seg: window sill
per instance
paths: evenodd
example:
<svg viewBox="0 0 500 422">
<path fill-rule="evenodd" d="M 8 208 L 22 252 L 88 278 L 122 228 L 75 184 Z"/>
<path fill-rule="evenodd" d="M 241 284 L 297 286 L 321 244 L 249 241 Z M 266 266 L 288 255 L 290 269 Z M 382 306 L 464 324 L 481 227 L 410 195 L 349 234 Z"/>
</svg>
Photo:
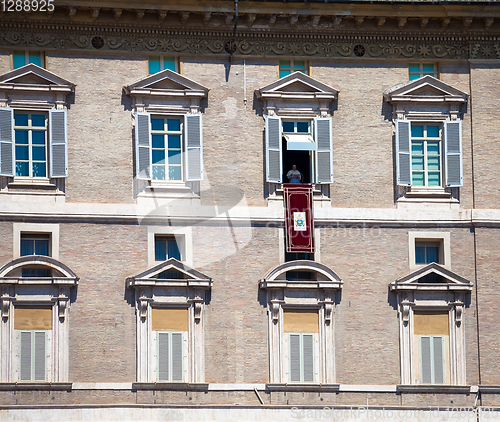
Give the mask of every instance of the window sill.
<svg viewBox="0 0 500 422">
<path fill-rule="evenodd" d="M 266 383 L 266 389 L 270 391 L 313 391 L 324 392 L 322 391 L 338 392 L 340 388 L 340 384 L 326 384 L 304 383 Z"/>
<path fill-rule="evenodd" d="M 0 383 L 0 391 L 8 391 L 17 390 L 15 391 L 24 390 L 38 390 L 61 391 L 72 391 L 72 382 L 53 382 L 55 383 L 47 382 L 20 382 L 18 383 Z"/>
<path fill-rule="evenodd" d="M 409 197 L 413 197 L 417 198 L 418 197 L 451 198 L 451 193 L 444 188 L 419 188 L 413 187 L 408 191 L 406 192 L 405 196 Z"/>
<path fill-rule="evenodd" d="M 397 385 L 397 392 L 408 393 L 471 393 L 471 386 L 467 385 L 454 385 L 432 384 L 421 384 L 417 385 Z"/>
<path fill-rule="evenodd" d="M 328 184 L 308 184 L 312 185 L 313 191 L 313 203 L 321 203 L 320 207 L 330 205 L 329 189 L 330 185 Z M 275 201 L 279 204 L 283 204 L 284 194 L 283 184 L 279 183 L 269 183 L 270 187 L 270 193 L 268 197 L 268 203 Z M 296 186 L 308 185 L 306 184 L 301 184 Z"/>
<path fill-rule="evenodd" d="M 19 177 L 15 177 L 12 182 L 9 182 L 8 185 L 9 188 L 23 187 L 31 187 L 29 188 L 38 187 L 45 188 L 56 189 L 56 184 L 52 183 L 49 178 L 39 178 Z"/>
<path fill-rule="evenodd" d="M 150 382 L 152 383 L 144 382 L 133 382 L 132 385 L 132 390 L 178 390 L 182 391 L 186 390 L 207 391 L 209 384 L 207 383 L 194 383 L 172 382 Z"/>
<path fill-rule="evenodd" d="M 177 198 L 199 199 L 199 182 L 168 181 L 160 181 L 157 180 L 153 181 L 149 181 L 142 192 L 138 194 L 138 198 L 150 199 L 151 198 L 164 198 L 168 199 Z"/>
</svg>

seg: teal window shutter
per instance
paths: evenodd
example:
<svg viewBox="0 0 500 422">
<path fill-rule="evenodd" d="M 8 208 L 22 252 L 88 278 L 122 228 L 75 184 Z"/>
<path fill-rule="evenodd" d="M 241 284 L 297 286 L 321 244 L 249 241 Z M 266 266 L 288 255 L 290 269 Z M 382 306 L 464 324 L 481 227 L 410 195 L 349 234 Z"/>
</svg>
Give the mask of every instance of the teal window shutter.
<svg viewBox="0 0 500 422">
<path fill-rule="evenodd" d="M 14 110 L 9 108 L 0 108 L 0 175 L 3 176 L 14 177 L 15 172 L 14 149 L 14 141 L 15 137 L 14 130 Z"/>
<path fill-rule="evenodd" d="M 42 67 L 42 55 L 40 51 L 30 51 L 28 54 L 28 62 L 36 65 L 40 67 Z"/>
<path fill-rule="evenodd" d="M 149 74 L 153 74 L 159 72 L 160 72 L 161 68 L 160 56 L 149 56 L 148 64 L 149 70 Z"/>
<path fill-rule="evenodd" d="M 161 70 L 168 69 L 175 72 L 176 72 L 176 58 L 172 56 L 167 56 L 163 57 L 163 69 Z"/>
<path fill-rule="evenodd" d="M 397 185 L 402 186 L 411 186 L 411 125 L 410 121 L 402 120 L 396 120 L 396 158 L 397 180 Z"/>
<path fill-rule="evenodd" d="M 16 69 L 24 66 L 28 63 L 26 63 L 25 51 L 23 50 L 15 50 L 13 53 L 13 68 Z"/>
</svg>

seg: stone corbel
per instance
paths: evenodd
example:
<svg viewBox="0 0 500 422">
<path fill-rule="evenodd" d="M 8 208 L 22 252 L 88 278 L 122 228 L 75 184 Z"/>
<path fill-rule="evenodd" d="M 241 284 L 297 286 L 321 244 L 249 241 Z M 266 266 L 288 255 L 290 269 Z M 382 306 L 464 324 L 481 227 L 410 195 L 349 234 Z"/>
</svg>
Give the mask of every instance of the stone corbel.
<svg viewBox="0 0 500 422">
<path fill-rule="evenodd" d="M 190 113 L 195 114 L 199 112 L 200 105 L 199 104 L 199 99 L 192 98 L 191 100 L 190 109 Z"/>
<path fill-rule="evenodd" d="M 1 314 L 2 318 L 8 319 L 9 317 L 10 304 L 13 298 L 8 295 L 8 292 L 1 297 Z"/>
<path fill-rule="evenodd" d="M 139 296 L 137 300 L 137 310 L 142 321 L 145 321 L 147 317 L 148 305 L 150 301 L 151 303 L 151 294 L 150 289 L 142 288 L 139 292 Z"/>
<path fill-rule="evenodd" d="M 277 323 L 279 319 L 279 317 L 281 304 L 283 303 L 283 294 L 284 294 L 283 290 L 279 289 L 273 289 L 271 292 L 271 299 L 269 305 L 273 323 Z"/>
<path fill-rule="evenodd" d="M 459 302 L 456 302 L 455 305 L 455 318 L 456 324 L 458 327 L 462 323 L 463 307 L 463 303 Z"/>
<path fill-rule="evenodd" d="M 415 304 L 409 301 L 409 300 L 405 298 L 401 303 L 401 316 L 403 323 L 403 324 L 407 325 L 409 321 L 410 317 L 410 307 Z"/>
<path fill-rule="evenodd" d="M 324 303 L 324 318 L 326 323 L 330 324 L 333 316 L 334 306 L 334 302 L 333 300 L 334 296 L 334 292 L 329 291 L 325 291 L 325 295 L 323 303 Z"/>
<path fill-rule="evenodd" d="M 57 299 L 58 309 L 58 315 L 61 320 L 63 320 L 66 316 L 66 312 L 68 304 L 69 298 L 69 291 L 68 287 L 60 287 L 59 290 L 59 294 Z"/>
<path fill-rule="evenodd" d="M 204 300 L 202 296 L 203 292 L 202 290 L 198 289 L 196 289 L 194 293 L 193 303 L 194 311 L 194 318 L 196 323 L 199 323 L 201 319 L 202 315 L 203 304 Z"/>
</svg>

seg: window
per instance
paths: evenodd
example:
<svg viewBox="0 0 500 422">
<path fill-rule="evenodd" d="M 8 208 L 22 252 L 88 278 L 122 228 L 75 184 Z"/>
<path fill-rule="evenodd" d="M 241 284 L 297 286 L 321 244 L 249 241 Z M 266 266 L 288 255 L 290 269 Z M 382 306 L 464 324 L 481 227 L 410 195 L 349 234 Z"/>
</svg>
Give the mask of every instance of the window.
<svg viewBox="0 0 500 422">
<path fill-rule="evenodd" d="M 50 256 L 58 260 L 59 238 L 59 224 L 14 223 L 13 228 L 13 239 L 14 237 L 13 248 L 14 253 L 12 257 L 17 258 L 23 256 L 35 255 Z"/>
<path fill-rule="evenodd" d="M 442 165 L 441 130 L 440 125 L 428 125 L 412 124 L 411 129 L 412 172 L 412 186 L 442 186 L 442 181 L 441 173 Z"/>
<path fill-rule="evenodd" d="M 35 177 L 47 177 L 47 119 L 44 114 L 25 113 L 15 112 L 14 115 L 16 176 Z"/>
<path fill-rule="evenodd" d="M 44 54 L 39 51 L 15 50 L 14 49 L 12 59 L 13 57 L 13 70 L 24 66 L 28 64 L 34 64 L 40 67 L 44 67 Z"/>
<path fill-rule="evenodd" d="M 164 262 L 171 258 L 174 258 L 188 265 L 192 265 L 193 261 L 192 246 L 192 227 L 170 226 L 148 226 L 148 266 L 158 265 L 159 262 Z"/>
<path fill-rule="evenodd" d="M 69 349 L 68 345 L 69 333 L 69 321 L 67 317 L 70 304 L 70 290 L 78 284 L 78 278 L 70 268 L 51 257 L 39 255 L 26 255 L 14 259 L 0 269 L 0 288 L 9 295 L 3 297 L 0 324 L 0 348 L 3 352 L 0 368 L 0 382 L 49 383 L 48 389 L 68 389 Z M 24 277 L 39 277 L 25 281 Z M 38 276 L 43 270 L 47 276 Z"/>
<path fill-rule="evenodd" d="M 37 234 L 21 233 L 21 256 L 32 255 L 39 255 L 50 256 L 49 248 L 50 246 L 50 234 Z"/>
<path fill-rule="evenodd" d="M 153 74 L 159 72 L 163 70 L 168 69 L 175 72 L 179 72 L 178 59 L 172 56 L 149 56 L 148 62 L 148 66 L 149 74 Z"/>
<path fill-rule="evenodd" d="M 415 264 L 427 264 L 435 262 L 439 264 L 439 259 L 440 255 L 439 251 L 440 247 L 440 244 L 436 242 L 429 242 L 415 241 Z"/>
<path fill-rule="evenodd" d="M 182 124 L 180 118 L 169 118 L 158 116 L 151 116 L 152 157 L 152 174 L 154 180 L 182 180 L 182 150 L 181 146 Z"/>
<path fill-rule="evenodd" d="M 152 336 L 156 339 L 157 359 L 156 378 L 158 382 L 181 382 L 186 379 L 187 365 L 188 312 L 188 308 L 152 308 L 152 330 L 157 334 Z"/>
<path fill-rule="evenodd" d="M 432 63 L 410 63 L 408 66 L 409 81 L 412 81 L 421 77 L 428 75 L 433 77 L 438 78 L 437 65 Z"/>
<path fill-rule="evenodd" d="M 170 258 L 174 258 L 180 261 L 181 259 L 181 254 L 175 237 L 155 236 L 155 261 L 165 261 Z"/>
<path fill-rule="evenodd" d="M 283 386 L 298 383 L 331 384 L 335 382 L 334 360 L 335 356 L 334 334 L 335 324 L 333 311 L 337 300 L 337 292 L 342 286 L 342 281 L 331 269 L 317 262 L 311 261 L 291 261 L 276 267 L 260 281 L 260 288 L 267 290 L 269 325 L 270 383 Z M 308 278 L 301 278 L 299 282 L 289 275 L 296 273 L 308 273 Z"/>
<path fill-rule="evenodd" d="M 409 231 L 409 263 L 410 270 L 421 268 L 424 265 L 432 263 L 437 263 L 449 269 L 451 268 L 450 232 L 431 232 Z"/>
<path fill-rule="evenodd" d="M 430 263 L 391 283 L 390 289 L 397 294 L 399 315 L 400 333 L 401 385 L 431 385 L 435 384 L 464 385 L 466 381 L 465 354 L 465 312 L 470 300 L 466 298 L 472 290 L 474 284 L 437 263 Z"/>
<path fill-rule="evenodd" d="M 279 79 L 290 74 L 297 71 L 307 74 L 309 73 L 308 65 L 305 60 L 279 60 Z"/>
<path fill-rule="evenodd" d="M 141 385 L 162 382 L 199 384 L 204 382 L 204 310 L 207 290 L 212 287 L 212 279 L 180 262 L 171 258 L 135 276 L 127 279 L 127 286 L 135 290 L 137 313 L 137 381 L 133 388 L 141 388 Z"/>
</svg>

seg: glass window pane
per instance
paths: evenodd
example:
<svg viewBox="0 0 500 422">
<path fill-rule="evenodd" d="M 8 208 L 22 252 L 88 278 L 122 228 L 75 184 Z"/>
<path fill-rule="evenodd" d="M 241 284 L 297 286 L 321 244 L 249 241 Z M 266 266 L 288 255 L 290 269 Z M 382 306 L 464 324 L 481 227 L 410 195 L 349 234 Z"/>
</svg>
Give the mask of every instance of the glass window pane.
<svg viewBox="0 0 500 422">
<path fill-rule="evenodd" d="M 412 157 L 412 169 L 415 171 L 420 170 L 424 170 L 424 157 Z"/>
<path fill-rule="evenodd" d="M 432 126 L 427 126 L 427 137 L 434 137 L 439 138 L 439 130 L 440 126 L 438 125 L 434 126 L 434 125 Z"/>
<path fill-rule="evenodd" d="M 425 63 L 423 65 L 423 72 L 426 73 L 434 73 L 434 66 L 433 64 Z"/>
<path fill-rule="evenodd" d="M 152 152 L 152 163 L 155 164 L 165 164 L 165 150 L 162 149 L 158 150 L 153 149 Z"/>
<path fill-rule="evenodd" d="M 28 114 L 15 113 L 14 116 L 15 122 L 15 126 L 28 126 Z"/>
<path fill-rule="evenodd" d="M 424 174 L 420 172 L 413 172 L 412 175 L 412 185 L 417 186 L 424 186 Z"/>
<path fill-rule="evenodd" d="M 425 247 L 421 246 L 415 246 L 415 263 L 418 264 L 425 264 Z"/>
<path fill-rule="evenodd" d="M 165 261 L 167 258 L 167 241 L 163 239 L 155 239 L 155 260 L 158 261 Z"/>
<path fill-rule="evenodd" d="M 440 179 L 440 173 L 433 173 L 429 172 L 428 177 L 428 185 L 431 186 L 441 186 Z"/>
<path fill-rule="evenodd" d="M 45 127 L 45 117 L 46 116 L 42 115 L 35 114 L 31 116 L 32 124 L 32 126 L 41 127 Z"/>
<path fill-rule="evenodd" d="M 164 119 L 158 118 L 151 118 L 151 126 L 152 130 L 164 130 Z"/>
<path fill-rule="evenodd" d="M 33 177 L 46 177 L 46 164 L 44 163 L 33 163 Z"/>
<path fill-rule="evenodd" d="M 38 145 L 45 145 L 45 131 L 37 131 L 33 130 L 32 133 L 32 143 Z"/>
<path fill-rule="evenodd" d="M 162 165 L 154 165 L 152 169 L 153 171 L 153 179 L 156 180 L 165 180 L 165 167 Z"/>
<path fill-rule="evenodd" d="M 281 78 L 290 74 L 291 73 L 290 70 L 281 70 L 280 68 L 279 73 L 279 78 Z"/>
<path fill-rule="evenodd" d="M 35 243 L 35 254 L 38 255 L 49 256 L 49 240 L 47 239 L 36 239 L 34 243 Z"/>
<path fill-rule="evenodd" d="M 170 166 L 169 169 L 169 180 L 181 180 L 181 167 L 179 166 Z"/>
<path fill-rule="evenodd" d="M 418 79 L 420 76 L 417 74 L 410 74 L 409 77 L 409 81 L 412 81 Z"/>
<path fill-rule="evenodd" d="M 180 127 L 181 123 L 180 124 L 180 119 L 167 119 L 167 130 L 170 131 L 180 131 Z"/>
<path fill-rule="evenodd" d="M 284 70 L 286 69 L 290 69 L 290 60 L 280 60 L 279 63 L 279 68 Z"/>
<path fill-rule="evenodd" d="M 423 155 L 424 153 L 424 143 L 422 142 L 412 142 L 412 155 Z"/>
<path fill-rule="evenodd" d="M 151 74 L 159 72 L 161 70 L 160 67 L 160 56 L 149 56 L 149 74 Z"/>
<path fill-rule="evenodd" d="M 174 71 L 176 71 L 176 67 L 175 58 L 173 57 L 165 57 L 163 58 L 164 62 L 164 69 L 168 69 Z"/>
<path fill-rule="evenodd" d="M 32 255 L 34 254 L 34 240 L 30 239 L 21 239 L 21 256 Z"/>
<path fill-rule="evenodd" d="M 16 162 L 16 176 L 29 176 L 29 163 L 27 162 Z"/>
<path fill-rule="evenodd" d="M 429 246 L 427 247 L 426 248 L 426 263 L 433 263 L 433 262 L 437 263 L 438 261 L 438 249 L 437 247 Z"/>
<path fill-rule="evenodd" d="M 420 65 L 417 63 L 410 63 L 409 66 L 409 72 L 414 73 L 419 73 L 420 71 Z"/>
<path fill-rule="evenodd" d="M 294 63 L 294 70 L 296 71 L 305 70 L 305 61 L 303 60 L 295 60 Z"/>
<path fill-rule="evenodd" d="M 309 133 L 309 122 L 297 122 L 297 132 L 302 133 Z"/>
<path fill-rule="evenodd" d="M 168 135 L 168 148 L 175 149 L 180 149 L 181 147 L 181 136 L 179 135 Z"/>
<path fill-rule="evenodd" d="M 440 156 L 439 155 L 440 151 L 439 150 L 439 142 L 428 142 L 427 145 L 427 151 L 428 155 Z"/>
<path fill-rule="evenodd" d="M 24 51 L 17 50 L 13 52 L 13 68 L 16 69 L 21 67 L 25 65 L 26 64 L 25 59 L 25 51 Z"/>
<path fill-rule="evenodd" d="M 176 240 L 169 240 L 168 243 L 168 258 L 174 258 L 180 261 L 181 259 L 180 253 L 177 242 Z"/>
<path fill-rule="evenodd" d="M 164 135 L 160 135 L 154 134 L 152 136 L 152 148 L 165 148 L 164 137 Z"/>
<path fill-rule="evenodd" d="M 290 121 L 282 121 L 282 128 L 283 132 L 294 132 L 294 122 Z"/>
<path fill-rule="evenodd" d="M 15 150 L 16 161 L 17 160 L 29 160 L 29 151 L 28 146 L 20 146 L 16 145 Z"/>
<path fill-rule="evenodd" d="M 18 145 L 27 145 L 28 143 L 28 131 L 22 130 L 16 130 L 15 133 L 15 143 Z"/>
<path fill-rule="evenodd" d="M 168 163 L 171 164 L 181 164 L 181 152 L 178 150 L 169 150 L 168 153 Z"/>
<path fill-rule="evenodd" d="M 36 161 L 45 161 L 45 147 L 33 147 L 32 150 L 32 159 Z"/>
<path fill-rule="evenodd" d="M 29 63 L 31 63 L 36 65 L 42 67 L 41 57 L 41 53 L 37 51 L 31 51 L 28 53 L 29 57 Z"/>
<path fill-rule="evenodd" d="M 440 169 L 440 157 L 428 157 L 428 170 L 431 171 L 439 171 Z"/>
<path fill-rule="evenodd" d="M 424 130 L 424 126 L 420 125 L 411 125 L 411 136 L 414 137 L 423 137 Z"/>
</svg>

